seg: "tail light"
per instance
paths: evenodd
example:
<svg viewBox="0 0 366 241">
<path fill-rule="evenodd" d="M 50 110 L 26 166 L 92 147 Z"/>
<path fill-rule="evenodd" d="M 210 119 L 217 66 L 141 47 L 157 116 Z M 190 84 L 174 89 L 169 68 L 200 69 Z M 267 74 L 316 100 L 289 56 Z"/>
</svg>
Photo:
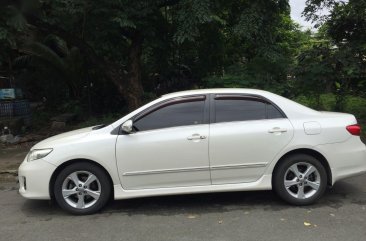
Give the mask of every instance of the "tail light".
<svg viewBox="0 0 366 241">
<path fill-rule="evenodd" d="M 353 124 L 355 125 L 350 125 L 346 127 L 347 131 L 351 134 L 356 136 L 360 136 L 361 132 L 361 126 L 358 124 Z"/>
</svg>

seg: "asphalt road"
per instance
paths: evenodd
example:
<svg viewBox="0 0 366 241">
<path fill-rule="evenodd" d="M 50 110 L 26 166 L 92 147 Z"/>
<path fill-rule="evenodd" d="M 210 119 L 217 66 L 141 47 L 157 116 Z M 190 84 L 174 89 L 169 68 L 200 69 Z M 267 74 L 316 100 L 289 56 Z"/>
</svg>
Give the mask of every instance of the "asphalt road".
<svg viewBox="0 0 366 241">
<path fill-rule="evenodd" d="M 73 216 L 65 213 L 49 201 L 33 201 L 23 199 L 17 192 L 14 185 L 0 184 L 0 236 L 0 240 L 9 241 L 33 240 L 37 241 L 48 240 L 96 240 L 100 241 L 115 240 L 160 240 L 185 240 L 189 241 L 200 240 L 244 240 L 248 241 L 275 240 L 288 241 L 305 240 L 325 240 L 362 241 L 366 240 L 366 174 L 340 182 L 327 192 L 324 198 L 316 205 L 305 207 L 295 207 L 286 205 L 271 192 L 242 192 L 145 198 L 112 202 L 104 210 L 97 214 L 89 216 Z"/>
</svg>

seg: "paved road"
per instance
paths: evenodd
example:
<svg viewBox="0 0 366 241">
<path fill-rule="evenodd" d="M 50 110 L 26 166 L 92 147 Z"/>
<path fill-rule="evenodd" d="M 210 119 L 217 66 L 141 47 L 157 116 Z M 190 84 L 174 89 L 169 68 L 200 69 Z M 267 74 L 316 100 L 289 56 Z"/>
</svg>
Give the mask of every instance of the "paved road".
<svg viewBox="0 0 366 241">
<path fill-rule="evenodd" d="M 87 216 L 71 216 L 60 210 L 56 205 L 46 201 L 32 201 L 23 199 L 11 185 L 1 185 L 0 196 L 0 240 L 8 241 L 13 240 L 33 240 L 37 241 L 48 240 L 96 240 L 100 241 L 115 240 L 160 240 L 184 240 L 188 241 L 201 240 L 244 240 L 248 241 L 275 240 L 288 241 L 305 240 L 326 240 L 361 241 L 366 240 L 366 175 L 339 182 L 333 189 L 329 190 L 324 198 L 318 204 L 307 207 L 294 207 L 284 204 L 271 192 L 252 192 L 209 194 L 147 198 L 111 202 L 106 209 L 95 215 Z M 308 226 L 304 225 L 306 221 Z"/>
</svg>

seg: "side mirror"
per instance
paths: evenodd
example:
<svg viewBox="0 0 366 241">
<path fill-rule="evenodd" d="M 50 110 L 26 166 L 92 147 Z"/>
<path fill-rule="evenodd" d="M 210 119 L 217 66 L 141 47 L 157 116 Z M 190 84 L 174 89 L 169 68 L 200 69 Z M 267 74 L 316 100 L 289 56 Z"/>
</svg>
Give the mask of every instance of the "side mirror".
<svg viewBox="0 0 366 241">
<path fill-rule="evenodd" d="M 133 122 L 132 120 L 128 120 L 126 121 L 122 124 L 121 128 L 123 132 L 129 134 L 133 132 Z"/>
</svg>

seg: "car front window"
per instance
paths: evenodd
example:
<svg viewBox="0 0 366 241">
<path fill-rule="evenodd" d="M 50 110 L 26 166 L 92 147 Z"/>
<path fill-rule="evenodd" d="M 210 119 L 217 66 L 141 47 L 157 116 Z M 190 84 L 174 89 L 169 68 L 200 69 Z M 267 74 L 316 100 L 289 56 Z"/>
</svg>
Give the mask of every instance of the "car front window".
<svg viewBox="0 0 366 241">
<path fill-rule="evenodd" d="M 189 101 L 173 103 L 163 107 L 155 110 L 142 118 L 138 119 L 134 122 L 134 126 L 138 131 L 142 131 L 158 129 L 180 126 L 186 126 L 193 125 L 202 124 L 204 119 L 204 100 L 195 100 Z"/>
</svg>

